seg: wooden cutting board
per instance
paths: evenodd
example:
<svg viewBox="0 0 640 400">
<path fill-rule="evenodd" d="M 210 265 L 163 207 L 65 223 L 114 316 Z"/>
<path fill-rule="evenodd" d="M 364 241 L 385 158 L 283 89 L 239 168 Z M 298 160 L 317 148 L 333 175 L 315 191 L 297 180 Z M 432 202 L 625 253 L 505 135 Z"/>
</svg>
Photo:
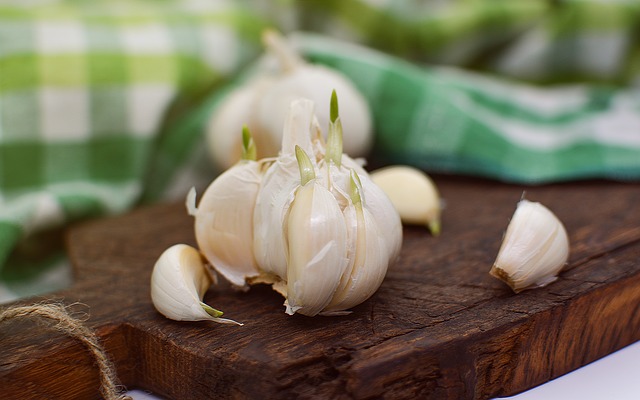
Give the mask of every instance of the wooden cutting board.
<svg viewBox="0 0 640 400">
<path fill-rule="evenodd" d="M 209 322 L 183 323 L 167 320 L 154 310 L 149 295 L 149 279 L 154 262 L 163 250 L 175 243 L 194 244 L 192 221 L 180 203 L 139 209 L 127 215 L 90 222 L 72 228 L 68 235 L 68 250 L 75 269 L 75 284 L 70 289 L 44 297 L 85 304 L 79 307 L 91 314 L 85 324 L 95 330 L 116 366 L 121 382 L 129 388 L 143 388 L 173 399 L 247 398 L 256 399 L 305 399 L 309 398 L 480 399 L 516 394 L 582 366 L 640 339 L 640 185 L 609 182 L 585 182 L 529 187 L 478 180 L 441 177 L 436 179 L 446 203 L 441 237 L 432 237 L 422 228 L 407 226 L 400 260 L 391 267 L 381 288 L 373 297 L 343 317 L 286 316 L 281 297 L 266 286 L 253 287 L 248 293 L 235 292 L 223 283 L 209 290 L 204 300 L 245 325 L 241 327 L 221 325 Z M 5 399 L 86 399 L 99 397 L 97 368 L 82 344 L 28 321 L 9 321 L 0 326 L 0 389 Z M 543 202 L 564 222 L 571 240 L 570 264 L 558 281 L 544 288 L 516 294 L 488 273 L 499 248 L 504 230 L 524 189 L 529 200 Z"/>
</svg>

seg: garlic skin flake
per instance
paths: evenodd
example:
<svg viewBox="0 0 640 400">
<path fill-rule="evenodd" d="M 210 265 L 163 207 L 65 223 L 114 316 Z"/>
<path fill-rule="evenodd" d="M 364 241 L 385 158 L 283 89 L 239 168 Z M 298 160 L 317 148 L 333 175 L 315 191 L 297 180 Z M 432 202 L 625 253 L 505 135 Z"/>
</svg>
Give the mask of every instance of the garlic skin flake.
<svg viewBox="0 0 640 400">
<path fill-rule="evenodd" d="M 569 242 L 567 233 L 561 221 L 547 208 L 541 204 L 523 199 L 518 204 L 515 212 L 508 226 L 501 246 L 496 259 L 490 271 L 491 275 L 505 282 L 517 293 L 523 290 L 544 286 L 556 280 L 558 274 L 567 263 L 569 255 Z"/>
<path fill-rule="evenodd" d="M 397 210 L 404 224 L 425 225 L 435 237 L 439 235 L 441 226 L 441 199 L 436 186 L 427 174 L 413 167 L 401 165 L 394 165 L 373 171 L 370 175 L 372 180 L 387 194 Z"/>
<path fill-rule="evenodd" d="M 238 136 L 229 133 L 235 132 L 245 123 L 251 131 L 259 151 L 258 158 L 277 156 L 282 141 L 283 123 L 287 118 L 291 102 L 300 98 L 306 98 L 317 104 L 316 116 L 321 126 L 326 127 L 329 122 L 329 98 L 333 89 L 340 93 L 344 114 L 349 116 L 344 128 L 350 133 L 344 140 L 345 151 L 354 157 L 365 156 L 370 149 L 373 141 L 373 126 L 371 114 L 367 101 L 348 78 L 336 70 L 324 66 L 311 64 L 302 59 L 291 47 L 287 40 L 273 30 L 266 30 L 263 35 L 263 41 L 270 56 L 276 60 L 279 67 L 270 69 L 267 62 L 246 82 L 226 95 L 209 119 L 206 136 L 209 153 L 213 161 L 220 167 L 225 169 L 235 164 L 240 154 L 240 142 Z"/>
<path fill-rule="evenodd" d="M 179 321 L 193 321 L 208 320 L 224 324 L 230 324 L 243 325 L 230 319 L 220 318 L 222 312 L 215 309 L 202 302 L 205 293 L 212 283 L 212 279 L 208 273 L 201 255 L 195 248 L 184 244 L 178 244 L 172 246 L 164 251 L 155 264 L 151 278 L 151 297 L 154 307 L 167 318 Z"/>
</svg>

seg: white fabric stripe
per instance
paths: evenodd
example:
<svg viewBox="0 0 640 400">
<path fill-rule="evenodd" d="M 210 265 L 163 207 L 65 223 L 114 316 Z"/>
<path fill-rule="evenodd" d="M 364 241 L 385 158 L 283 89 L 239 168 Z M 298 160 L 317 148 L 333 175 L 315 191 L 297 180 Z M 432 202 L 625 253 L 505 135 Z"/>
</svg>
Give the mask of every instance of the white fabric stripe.
<svg viewBox="0 0 640 400">
<path fill-rule="evenodd" d="M 495 79 L 489 76 L 459 69 L 455 67 L 439 67 L 435 69 L 438 75 L 458 86 L 462 84 L 480 91 L 487 93 L 488 97 L 501 101 L 505 101 L 544 117 L 551 117 L 564 114 L 572 110 L 582 108 L 588 100 L 588 93 L 590 89 L 587 85 L 570 85 L 556 86 L 552 88 L 541 88 L 512 81 Z"/>
<path fill-rule="evenodd" d="M 36 43 L 36 53 L 45 54 L 62 54 L 66 53 L 77 54 L 84 54 L 86 46 L 86 35 L 82 24 L 71 20 L 59 21 L 38 21 L 35 23 Z"/>
<path fill-rule="evenodd" d="M 563 49 L 570 49 L 575 52 L 576 57 L 568 67 L 578 73 L 592 74 L 604 78 L 612 77 L 617 73 L 624 59 L 629 43 L 628 32 L 623 30 L 617 31 L 610 30 L 604 31 L 585 31 L 577 32 L 571 36 L 555 38 L 543 26 L 528 33 L 510 49 L 497 61 L 495 66 L 496 70 L 507 75 L 527 79 L 541 79 L 556 72 L 549 60 L 557 60 Z"/>
<path fill-rule="evenodd" d="M 119 184 L 93 183 L 80 181 L 52 184 L 33 192 L 33 188 L 24 190 L 23 194 L 15 193 L 10 196 L 6 196 L 0 204 L 0 220 L 22 226 L 30 232 L 39 229 L 43 229 L 65 221 L 66 220 L 58 198 L 65 196 L 82 196 L 94 199 L 104 207 L 108 213 L 122 212 L 130 207 L 132 202 L 137 199 L 141 191 L 141 184 L 135 181 Z"/>
<path fill-rule="evenodd" d="M 126 90 L 128 94 L 126 97 L 127 107 L 128 125 L 132 133 L 139 137 L 150 137 L 156 134 L 165 112 L 175 96 L 176 88 L 169 84 L 137 84 L 131 86 Z"/>
<path fill-rule="evenodd" d="M 169 55 L 173 53 L 172 42 L 165 26 L 157 24 L 152 24 L 129 26 L 121 27 L 120 34 L 124 51 L 130 54 L 141 55 L 151 55 L 156 54 Z"/>
<path fill-rule="evenodd" d="M 55 195 L 60 197 L 67 196 L 83 196 L 94 199 L 101 204 L 105 208 L 107 213 L 114 214 L 127 210 L 135 200 L 137 200 L 141 192 L 142 187 L 140 182 L 133 180 L 125 183 L 111 184 L 100 182 L 88 182 L 84 181 L 57 183 L 48 185 L 46 189 Z"/>
<path fill-rule="evenodd" d="M 226 74 L 233 72 L 238 67 L 239 53 L 239 45 L 237 36 L 231 28 L 223 26 L 211 26 L 207 25 L 200 31 L 201 39 L 201 56 L 206 64 L 214 70 Z"/>
<path fill-rule="evenodd" d="M 89 99 L 89 93 L 84 89 L 42 87 L 38 93 L 41 113 L 40 124 L 40 129 L 43 139 L 50 142 L 73 140 L 84 140 L 88 138 L 90 132 Z"/>
<path fill-rule="evenodd" d="M 51 193 L 42 191 L 21 196 L 19 199 L 14 199 L 8 204 L 2 204 L 0 211 L 0 220 L 10 222 L 22 226 L 25 235 L 63 223 L 65 219 L 64 214 L 59 204 L 55 198 Z"/>
<path fill-rule="evenodd" d="M 568 147 L 577 143 L 596 143 L 606 146 L 621 146 L 635 148 L 640 148 L 640 115 L 637 110 L 639 106 L 637 100 L 630 94 L 622 93 L 613 100 L 611 110 L 605 113 L 592 114 L 592 116 L 565 124 L 547 125 L 536 125 L 512 118 L 506 118 L 480 106 L 465 96 L 458 96 L 454 98 L 454 103 L 460 110 L 488 126 L 511 143 L 534 150 L 551 151 Z"/>
</svg>

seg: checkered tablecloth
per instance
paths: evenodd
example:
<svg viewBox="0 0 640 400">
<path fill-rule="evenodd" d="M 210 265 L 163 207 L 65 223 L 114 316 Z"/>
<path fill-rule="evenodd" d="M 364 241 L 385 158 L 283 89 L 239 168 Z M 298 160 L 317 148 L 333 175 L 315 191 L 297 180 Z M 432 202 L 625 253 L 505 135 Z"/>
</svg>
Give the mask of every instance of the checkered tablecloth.
<svg viewBox="0 0 640 400">
<path fill-rule="evenodd" d="M 49 240 L 74 221 L 126 211 L 141 202 L 183 197 L 188 187 L 212 180 L 214 172 L 201 146 L 204 123 L 227 89 L 240 82 L 260 52 L 259 37 L 264 26 L 275 26 L 284 31 L 307 30 L 317 34 L 297 35 L 295 43 L 308 59 L 337 68 L 349 76 L 365 95 L 375 115 L 376 145 L 373 156 L 386 162 L 414 164 L 429 171 L 480 175 L 496 179 L 532 183 L 594 177 L 640 179 L 640 1 L 453 0 L 449 1 L 325 0 L 257 2 L 247 1 L 132 1 L 6 0 L 0 4 L 0 279 L 14 286 L 65 258 Z"/>
</svg>

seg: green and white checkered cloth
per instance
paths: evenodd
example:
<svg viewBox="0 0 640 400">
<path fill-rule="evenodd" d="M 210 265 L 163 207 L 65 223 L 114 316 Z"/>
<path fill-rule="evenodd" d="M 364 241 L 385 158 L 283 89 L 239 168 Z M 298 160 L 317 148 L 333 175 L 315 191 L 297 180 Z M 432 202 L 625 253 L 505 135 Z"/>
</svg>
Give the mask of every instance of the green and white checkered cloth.
<svg viewBox="0 0 640 400">
<path fill-rule="evenodd" d="M 189 105 L 226 79 L 260 51 L 259 35 L 265 26 L 263 18 L 225 2 L 189 1 L 38 2 L 34 5 L 5 1 L 0 7 L 0 276 L 9 281 L 27 276 L 39 269 L 28 267 L 37 264 L 47 265 L 59 256 L 47 252 L 49 245 L 37 234 L 88 217 L 122 212 L 136 205 L 157 171 L 150 166 L 163 163 L 163 147 L 175 145 L 162 136 L 163 126 L 189 109 Z M 20 267 L 2 268 L 13 249 L 10 263 Z"/>
<path fill-rule="evenodd" d="M 101 2 L 40 1 L 0 3 L 0 276 L 13 290 L 26 278 L 42 277 L 46 267 L 64 260 L 59 240 L 61 229 L 76 220 L 127 211 L 141 202 L 183 197 L 189 186 L 206 184 L 215 175 L 202 147 L 204 127 L 209 116 L 226 92 L 246 79 L 254 58 L 260 54 L 259 35 L 263 28 L 272 24 L 286 31 L 303 28 L 323 35 L 296 35 L 295 43 L 308 59 L 334 67 L 349 76 L 364 94 L 374 112 L 376 136 L 375 157 L 378 161 L 413 164 L 430 171 L 479 175 L 502 180 L 533 183 L 595 177 L 639 179 L 640 171 L 640 2 L 469 0 L 446 1 L 334 0 L 251 2 L 143 0 Z M 60 282 L 45 275 L 38 288 L 55 289 Z"/>
</svg>

